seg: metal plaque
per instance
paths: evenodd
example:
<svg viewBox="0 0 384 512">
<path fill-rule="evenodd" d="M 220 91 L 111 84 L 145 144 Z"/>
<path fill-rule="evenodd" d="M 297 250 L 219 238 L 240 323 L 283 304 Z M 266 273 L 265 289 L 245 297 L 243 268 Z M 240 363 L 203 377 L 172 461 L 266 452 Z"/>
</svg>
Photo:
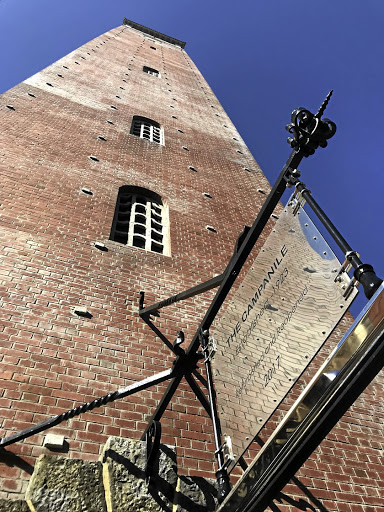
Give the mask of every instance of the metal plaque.
<svg viewBox="0 0 384 512">
<path fill-rule="evenodd" d="M 239 456 L 245 450 L 331 333 L 356 295 L 355 288 L 347 299 L 343 297 L 350 281 L 346 272 L 339 273 L 340 263 L 305 211 L 292 197 L 263 247 L 221 316 L 218 316 L 211 331 L 217 342 L 217 351 L 213 361 L 217 400 L 223 432 L 231 437 L 235 455 Z"/>
<path fill-rule="evenodd" d="M 254 459 L 217 512 L 240 512 L 265 510 L 278 493 L 294 475 L 301 465 L 320 443 L 383 367 L 384 363 L 384 286 L 383 282 L 374 295 L 366 305 L 350 328 L 322 365 Z"/>
</svg>

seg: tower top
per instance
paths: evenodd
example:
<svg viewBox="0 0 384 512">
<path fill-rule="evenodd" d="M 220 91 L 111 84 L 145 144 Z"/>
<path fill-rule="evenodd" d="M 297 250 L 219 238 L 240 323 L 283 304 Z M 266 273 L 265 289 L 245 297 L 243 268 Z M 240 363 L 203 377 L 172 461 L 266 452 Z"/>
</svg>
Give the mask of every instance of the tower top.
<svg viewBox="0 0 384 512">
<path fill-rule="evenodd" d="M 186 44 L 186 42 L 181 41 L 172 37 L 166 35 L 162 33 L 134 22 L 124 17 L 123 25 L 127 25 L 135 29 L 143 32 L 159 39 L 161 39 L 170 43 L 184 48 Z"/>
</svg>

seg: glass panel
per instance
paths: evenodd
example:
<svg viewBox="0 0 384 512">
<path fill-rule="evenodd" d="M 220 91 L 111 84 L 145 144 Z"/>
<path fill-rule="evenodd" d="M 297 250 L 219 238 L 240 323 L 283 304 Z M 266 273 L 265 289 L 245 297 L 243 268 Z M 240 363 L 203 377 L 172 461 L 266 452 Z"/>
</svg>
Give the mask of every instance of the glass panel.
<svg viewBox="0 0 384 512">
<path fill-rule="evenodd" d="M 146 233 L 146 227 L 144 225 L 140 224 L 135 224 L 134 227 L 134 233 L 136 234 L 140 234 L 145 235 Z"/>
<path fill-rule="evenodd" d="M 153 212 L 158 215 L 161 216 L 162 210 L 159 206 L 154 203 L 152 203 L 152 212 Z"/>
<path fill-rule="evenodd" d="M 136 214 L 135 217 L 135 222 L 137 223 L 144 224 L 145 226 L 146 222 L 146 218 L 145 215 L 140 214 Z"/>
<path fill-rule="evenodd" d="M 113 240 L 119 243 L 126 244 L 127 244 L 128 239 L 128 235 L 127 232 L 121 232 L 116 230 L 113 237 Z"/>
<path fill-rule="evenodd" d="M 163 252 L 163 245 L 155 242 L 152 242 L 151 246 L 151 250 L 158 253 L 162 254 Z"/>
<path fill-rule="evenodd" d="M 153 126 L 153 140 L 158 143 L 160 143 L 160 128 L 155 126 Z"/>
<path fill-rule="evenodd" d="M 128 232 L 129 226 L 129 220 L 125 221 L 121 221 L 119 220 L 116 224 L 116 230 L 124 232 Z"/>
<path fill-rule="evenodd" d="M 163 235 L 159 234 L 152 230 L 151 235 L 152 240 L 158 242 L 162 243 L 163 239 Z"/>
<path fill-rule="evenodd" d="M 140 136 L 141 122 L 139 120 L 135 120 L 133 124 L 133 128 L 132 131 L 134 135 L 139 136 Z"/>
<path fill-rule="evenodd" d="M 155 229 L 160 232 L 162 231 L 162 227 L 161 223 L 155 222 L 157 221 L 152 220 L 151 222 L 151 226 L 154 230 Z"/>
<path fill-rule="evenodd" d="M 131 204 L 132 200 L 132 195 L 121 195 L 119 200 L 120 206 L 121 204 L 128 205 L 126 204 Z"/>
<path fill-rule="evenodd" d="M 161 224 L 162 220 L 161 216 L 157 215 L 153 212 L 152 213 L 152 220 Z"/>
<path fill-rule="evenodd" d="M 145 248 L 145 238 L 139 235 L 133 237 L 133 246 L 140 248 Z"/>
<path fill-rule="evenodd" d="M 139 213 L 146 214 L 146 207 L 142 204 L 137 204 L 135 209 L 136 213 Z"/>
<path fill-rule="evenodd" d="M 152 230 L 158 234 L 162 234 L 163 230 L 163 227 L 162 226 L 157 224 L 151 223 L 151 226 Z"/>
<path fill-rule="evenodd" d="M 130 217 L 130 211 L 123 212 L 120 210 L 118 214 L 118 220 L 121 221 L 128 221 Z"/>
</svg>

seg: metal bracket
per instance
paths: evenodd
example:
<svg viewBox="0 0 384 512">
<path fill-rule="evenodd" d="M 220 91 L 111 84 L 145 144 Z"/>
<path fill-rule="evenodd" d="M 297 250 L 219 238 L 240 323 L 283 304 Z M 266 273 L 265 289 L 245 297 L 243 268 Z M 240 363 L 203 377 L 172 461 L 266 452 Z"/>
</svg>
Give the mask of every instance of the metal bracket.
<svg viewBox="0 0 384 512">
<path fill-rule="evenodd" d="M 209 337 L 207 344 L 207 345 L 204 350 L 205 358 L 204 362 L 208 361 L 212 361 L 217 351 L 217 344 L 216 340 L 212 337 Z"/>
<path fill-rule="evenodd" d="M 348 274 L 352 267 L 352 265 L 351 260 L 353 256 L 355 256 L 360 259 L 360 254 L 355 251 L 348 251 L 345 255 L 345 259 L 338 272 L 334 280 L 334 282 L 341 282 L 343 273 Z"/>
<path fill-rule="evenodd" d="M 353 290 L 357 289 L 360 283 L 355 277 L 356 276 L 353 276 L 345 290 L 343 294 L 343 297 L 347 300 L 353 291 Z"/>
<path fill-rule="evenodd" d="M 333 282 L 342 282 L 342 275 L 345 274 L 349 279 L 348 272 L 351 270 L 352 266 L 351 260 L 353 256 L 360 258 L 360 254 L 355 251 L 348 251 L 345 255 L 345 259 L 338 272 Z M 353 290 L 357 288 L 360 283 L 354 276 L 349 280 L 348 286 L 344 289 L 343 296 L 346 301 L 353 291 Z"/>
<path fill-rule="evenodd" d="M 182 331 L 178 331 L 177 333 L 177 337 L 173 345 L 173 349 L 174 353 L 180 356 L 185 355 L 185 352 L 183 348 L 182 350 L 181 344 L 184 343 L 185 339 L 184 332 Z"/>
<path fill-rule="evenodd" d="M 235 460 L 235 457 L 233 451 L 233 447 L 231 437 L 227 435 L 224 435 L 224 440 L 222 444 L 219 449 L 215 451 L 215 455 L 220 451 L 222 451 L 225 460 L 223 464 L 218 470 L 222 470 L 228 468 L 231 463 Z"/>
<path fill-rule="evenodd" d="M 307 200 L 303 197 L 303 193 L 306 192 L 310 193 L 310 190 L 305 187 L 305 184 L 300 181 L 296 183 L 294 192 L 290 203 L 293 209 L 292 212 L 293 216 L 296 216 L 300 208 L 303 208 Z M 300 191 L 298 187 L 300 185 L 303 187 Z"/>
<path fill-rule="evenodd" d="M 146 433 L 146 458 L 145 475 L 148 486 L 151 482 L 151 478 L 153 474 L 154 464 L 159 451 L 161 436 L 161 423 L 154 420 L 151 424 L 149 428 Z"/>
<path fill-rule="evenodd" d="M 323 225 L 336 243 L 346 256 L 346 260 L 335 279 L 341 281 L 341 275 L 344 271 L 348 272 L 352 266 L 355 269 L 353 274 L 357 281 L 361 283 L 364 290 L 364 294 L 368 299 L 372 298 L 375 293 L 383 281 L 376 275 L 372 266 L 361 261 L 357 252 L 353 251 L 347 242 L 315 200 L 309 190 L 305 190 L 305 185 L 302 183 L 291 173 L 287 182 L 297 187 L 319 220 Z"/>
</svg>

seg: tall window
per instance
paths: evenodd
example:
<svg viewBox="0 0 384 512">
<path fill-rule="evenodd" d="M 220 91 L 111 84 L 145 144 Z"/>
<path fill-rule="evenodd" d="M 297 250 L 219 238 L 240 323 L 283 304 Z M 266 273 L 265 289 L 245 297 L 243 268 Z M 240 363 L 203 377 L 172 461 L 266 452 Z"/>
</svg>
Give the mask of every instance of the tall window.
<svg viewBox="0 0 384 512">
<path fill-rule="evenodd" d="M 138 187 L 123 186 L 119 189 L 114 218 L 111 230 L 110 239 L 120 243 L 167 255 L 169 254 L 168 209 L 163 203 L 160 196 L 144 188 Z"/>
<path fill-rule="evenodd" d="M 148 66 L 143 66 L 143 72 L 144 72 L 151 75 L 155 76 L 160 77 L 160 75 L 159 71 L 153 68 L 147 67 Z"/>
<path fill-rule="evenodd" d="M 150 119 L 138 116 L 134 116 L 132 121 L 131 134 L 138 136 L 138 137 L 147 139 L 152 142 L 155 142 L 159 144 L 164 144 L 164 139 L 162 129 L 158 123 Z"/>
</svg>

